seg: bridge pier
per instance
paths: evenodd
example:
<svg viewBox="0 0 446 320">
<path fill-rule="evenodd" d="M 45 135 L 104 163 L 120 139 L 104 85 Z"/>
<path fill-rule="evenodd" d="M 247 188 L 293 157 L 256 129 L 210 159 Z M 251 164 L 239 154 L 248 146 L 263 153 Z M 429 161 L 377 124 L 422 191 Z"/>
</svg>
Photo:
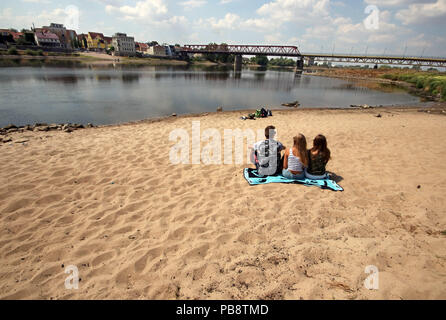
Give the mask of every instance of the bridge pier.
<svg viewBox="0 0 446 320">
<path fill-rule="evenodd" d="M 242 67 L 242 55 L 235 55 L 234 64 L 234 70 L 237 71 L 241 71 Z"/>
<path fill-rule="evenodd" d="M 302 56 L 297 58 L 295 71 L 296 75 L 298 75 L 302 74 L 304 66 L 304 61 Z"/>
<path fill-rule="evenodd" d="M 305 58 L 304 61 L 305 63 L 306 61 L 307 66 L 310 67 L 311 67 L 315 65 L 315 61 L 314 57 L 307 57 L 309 58 Z"/>
</svg>

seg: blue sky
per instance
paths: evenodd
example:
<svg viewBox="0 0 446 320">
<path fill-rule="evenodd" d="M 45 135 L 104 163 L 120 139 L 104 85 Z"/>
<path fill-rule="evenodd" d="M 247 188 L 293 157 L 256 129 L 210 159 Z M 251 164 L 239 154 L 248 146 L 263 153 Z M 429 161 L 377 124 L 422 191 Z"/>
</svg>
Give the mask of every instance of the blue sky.
<svg viewBox="0 0 446 320">
<path fill-rule="evenodd" d="M 137 41 L 148 41 L 155 40 L 162 43 L 199 44 L 213 42 L 235 44 L 271 44 L 298 45 L 302 52 L 324 52 L 355 53 L 399 54 L 433 56 L 446 56 L 446 0 L 248 0 L 89 0 L 2 0 L 0 4 L 0 28 L 28 28 L 34 23 L 36 27 L 47 25 L 52 22 L 72 24 L 78 33 L 91 31 L 100 32 L 110 36 L 116 32 L 124 32 L 135 37 Z M 364 12 L 369 5 L 375 5 L 372 11 Z M 79 19 L 73 19 L 76 15 L 74 10 L 79 10 Z M 363 23 L 367 18 L 368 24 Z"/>
</svg>

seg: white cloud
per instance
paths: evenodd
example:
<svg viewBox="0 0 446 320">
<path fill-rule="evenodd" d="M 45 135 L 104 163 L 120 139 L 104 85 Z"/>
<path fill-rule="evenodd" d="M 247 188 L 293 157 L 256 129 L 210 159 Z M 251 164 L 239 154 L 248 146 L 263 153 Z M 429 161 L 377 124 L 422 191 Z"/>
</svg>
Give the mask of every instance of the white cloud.
<svg viewBox="0 0 446 320">
<path fill-rule="evenodd" d="M 219 19 L 213 17 L 206 19 L 201 19 L 196 22 L 196 27 L 203 28 L 211 27 L 215 31 L 220 32 L 224 30 L 239 30 L 262 31 L 260 32 L 270 31 L 276 29 L 275 22 L 268 19 L 258 18 L 246 19 L 242 19 L 239 15 L 232 13 L 227 13 L 223 18 Z"/>
<path fill-rule="evenodd" d="M 57 8 L 50 11 L 43 10 L 45 11 L 43 11 L 37 16 L 39 20 L 45 20 L 51 22 L 56 22 L 63 23 L 67 16 L 65 9 Z"/>
<path fill-rule="evenodd" d="M 217 30 L 226 29 L 235 29 L 239 27 L 241 22 L 241 18 L 237 15 L 232 13 L 228 13 L 221 19 L 217 19 L 213 17 L 206 19 L 206 21 L 211 27 L 212 28 Z"/>
<path fill-rule="evenodd" d="M 384 10 L 379 13 L 380 22 L 378 30 L 370 30 L 366 29 L 362 21 L 354 22 L 350 18 L 344 17 L 338 17 L 334 18 L 328 17 L 324 18 L 325 24 L 311 24 L 305 29 L 305 33 L 300 38 L 305 46 L 302 51 L 313 50 L 317 51 L 326 50 L 334 50 L 339 53 L 347 53 L 354 49 L 354 51 L 363 50 L 368 46 L 370 52 L 382 52 L 383 49 L 390 44 L 400 45 L 404 43 L 403 39 L 407 39 L 411 31 L 392 22 L 392 12 Z M 324 45 L 325 49 L 318 48 L 313 43 L 319 43 Z"/>
<path fill-rule="evenodd" d="M 188 24 L 188 19 L 184 16 L 173 16 L 169 18 L 163 21 L 166 22 L 171 25 L 184 25 Z"/>
<path fill-rule="evenodd" d="M 141 19 L 153 18 L 155 16 L 159 16 L 167 13 L 168 11 L 167 6 L 165 5 L 163 0 L 146 0 L 142 1 L 138 1 L 133 7 L 128 5 L 120 6 L 110 5 L 106 5 L 105 9 L 107 13 L 117 13 L 122 14 L 124 19 L 128 20 Z"/>
<path fill-rule="evenodd" d="M 186 9 L 189 9 L 201 7 L 207 4 L 207 1 L 205 0 L 190 0 L 186 1 L 177 3 L 182 6 Z"/>
<path fill-rule="evenodd" d="M 35 3 L 48 4 L 52 2 L 49 0 L 21 0 L 22 2 L 29 3 Z"/>
<path fill-rule="evenodd" d="M 305 33 L 302 38 L 311 39 L 315 39 L 326 40 L 331 39 L 335 30 L 334 26 L 330 25 L 315 25 L 317 26 L 305 28 Z"/>
<path fill-rule="evenodd" d="M 64 23 L 67 17 L 66 9 L 58 8 L 48 11 L 49 10 L 44 10 L 39 13 L 29 14 L 31 13 L 22 14 L 18 14 L 13 12 L 12 8 L 5 8 L 0 11 L 0 20 L 5 26 L 14 28 L 19 29 L 26 28 L 30 28 L 34 22 L 36 27 L 48 25 L 52 22 L 59 23 Z"/>
<path fill-rule="evenodd" d="M 410 4 L 418 3 L 420 4 L 427 3 L 431 3 L 435 1 L 436 0 L 365 0 L 365 3 L 378 6 L 385 7 L 389 7 L 406 6 Z"/>
<path fill-rule="evenodd" d="M 317 16 L 327 16 L 329 13 L 329 8 L 330 0 L 276 0 L 262 5 L 257 11 L 257 13 L 264 16 L 268 16 L 276 21 L 276 23 L 280 23 L 297 20 L 307 19 L 311 19 Z"/>
<path fill-rule="evenodd" d="M 396 15 L 397 19 L 401 20 L 404 25 L 421 23 L 426 22 L 434 22 L 431 20 L 435 19 L 437 21 L 446 19 L 446 0 L 438 0 L 434 3 L 424 4 L 412 4 L 406 9 L 399 10 Z"/>
<path fill-rule="evenodd" d="M 281 34 L 279 33 L 276 33 L 272 34 L 268 34 L 264 36 L 266 42 L 270 44 L 281 44 L 283 43 L 283 39 Z"/>
</svg>

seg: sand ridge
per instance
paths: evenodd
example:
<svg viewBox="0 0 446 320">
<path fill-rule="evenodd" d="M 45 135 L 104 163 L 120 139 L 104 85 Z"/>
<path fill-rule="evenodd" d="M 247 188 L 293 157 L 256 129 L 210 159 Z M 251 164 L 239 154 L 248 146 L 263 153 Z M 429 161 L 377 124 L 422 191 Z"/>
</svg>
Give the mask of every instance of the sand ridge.
<svg viewBox="0 0 446 320">
<path fill-rule="evenodd" d="M 446 237 L 440 233 L 445 229 L 446 157 L 446 124 L 444 116 L 408 111 L 380 111 L 382 118 L 375 117 L 377 110 L 275 111 L 272 118 L 243 121 L 239 119 L 243 112 L 216 113 L 198 117 L 170 118 L 164 121 L 86 129 L 69 134 L 61 132 L 36 132 L 16 134 L 29 137 L 25 144 L 6 143 L 0 146 L 0 299 L 334 299 L 446 299 Z M 175 144 L 169 140 L 169 132 L 177 127 L 191 131 L 191 122 L 198 120 L 202 130 L 215 127 L 223 134 L 224 129 L 262 129 L 271 123 L 277 127 L 281 141 L 288 147 L 297 133 L 303 132 L 309 141 L 318 133 L 326 134 L 333 158 L 327 168 L 337 174 L 345 191 L 341 193 L 306 186 L 279 184 L 249 186 L 242 176 L 243 165 L 174 165 L 169 162 L 169 149 Z M 366 265 L 376 265 L 380 272 L 380 290 L 366 290 L 363 284 Z M 77 265 L 81 279 L 78 290 L 67 290 L 64 286 L 66 265 Z"/>
</svg>

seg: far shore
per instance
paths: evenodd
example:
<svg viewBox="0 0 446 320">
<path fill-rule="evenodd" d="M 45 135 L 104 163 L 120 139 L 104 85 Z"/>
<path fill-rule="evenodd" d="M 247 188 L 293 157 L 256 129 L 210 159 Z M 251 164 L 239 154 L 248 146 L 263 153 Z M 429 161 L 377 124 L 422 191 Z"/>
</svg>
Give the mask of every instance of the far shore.
<svg viewBox="0 0 446 320">
<path fill-rule="evenodd" d="M 58 62 L 69 62 L 82 64 L 97 65 L 127 64 L 140 65 L 187 65 L 188 63 L 184 61 L 169 59 L 145 58 L 112 57 L 112 59 L 83 55 L 75 56 L 41 56 L 11 55 L 0 55 L 0 66 L 9 66 L 12 64 L 17 64 L 25 66 L 30 62 L 35 61 L 42 63 L 49 63 L 53 64 Z"/>
<path fill-rule="evenodd" d="M 218 67 L 222 66 L 231 67 L 233 64 L 200 60 L 187 61 L 167 58 L 145 58 L 112 56 L 104 53 L 88 52 L 81 52 L 70 54 L 53 55 L 52 53 L 44 53 L 44 55 L 26 55 L 21 51 L 19 55 L 10 55 L 0 54 L 0 67 L 41 66 L 39 65 L 60 66 L 89 66 L 106 67 L 119 65 L 129 67 L 160 66 L 179 66 Z M 427 75 L 426 71 L 422 71 L 410 69 L 388 68 L 384 67 L 376 69 L 368 68 L 348 67 L 340 68 L 332 67 L 328 68 L 324 67 L 308 67 L 303 70 L 306 75 L 343 79 L 357 81 L 357 84 L 374 90 L 387 91 L 397 87 L 412 94 L 420 97 L 425 101 L 438 101 L 445 100 L 444 93 L 441 93 L 441 89 L 430 87 L 428 78 L 426 83 L 419 87 L 415 80 L 410 82 L 399 79 L 399 76 L 408 74 L 423 77 Z M 273 70 L 294 70 L 294 67 L 284 66 L 262 66 L 254 64 L 246 64 L 245 67 L 250 68 L 265 68 Z M 438 74 L 443 80 L 445 77 L 445 72 L 434 72 L 427 77 L 436 77 Z"/>
</svg>

